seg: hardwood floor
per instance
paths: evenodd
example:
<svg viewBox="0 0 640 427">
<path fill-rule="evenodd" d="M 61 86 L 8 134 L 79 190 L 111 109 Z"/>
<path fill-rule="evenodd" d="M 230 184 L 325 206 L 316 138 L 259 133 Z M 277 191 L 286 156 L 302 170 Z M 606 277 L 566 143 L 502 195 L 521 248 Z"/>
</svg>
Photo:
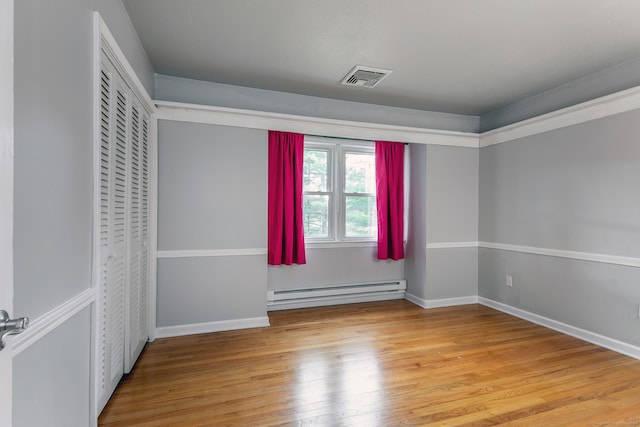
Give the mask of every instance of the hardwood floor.
<svg viewBox="0 0 640 427">
<path fill-rule="evenodd" d="M 164 339 L 148 344 L 132 373 L 124 379 L 100 417 L 99 426 L 267 426 L 282 425 L 345 426 L 452 425 L 488 426 L 500 424 L 531 426 L 640 426 L 640 361 L 616 353 L 479 305 L 424 310 L 404 300 L 269 312 L 271 327 Z"/>
</svg>

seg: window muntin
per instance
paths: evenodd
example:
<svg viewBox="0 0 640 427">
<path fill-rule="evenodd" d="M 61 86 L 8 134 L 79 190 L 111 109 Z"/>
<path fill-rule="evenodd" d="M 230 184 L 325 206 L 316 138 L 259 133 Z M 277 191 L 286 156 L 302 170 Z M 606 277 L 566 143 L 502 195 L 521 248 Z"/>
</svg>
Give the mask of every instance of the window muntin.
<svg viewBox="0 0 640 427">
<path fill-rule="evenodd" d="M 303 207 L 305 238 L 307 242 L 374 241 L 377 236 L 377 212 L 375 194 L 375 155 L 373 143 L 361 143 L 350 141 L 311 137 L 305 137 L 305 147 L 303 181 L 304 202 Z"/>
</svg>

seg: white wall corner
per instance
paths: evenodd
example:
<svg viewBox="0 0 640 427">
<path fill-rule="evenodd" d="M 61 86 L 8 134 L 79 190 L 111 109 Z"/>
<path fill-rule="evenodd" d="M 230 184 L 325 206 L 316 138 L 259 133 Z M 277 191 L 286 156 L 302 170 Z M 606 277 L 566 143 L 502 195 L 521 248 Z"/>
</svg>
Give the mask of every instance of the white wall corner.
<svg viewBox="0 0 640 427">
<path fill-rule="evenodd" d="M 474 296 L 455 297 L 451 298 L 437 299 L 426 300 L 409 293 L 405 293 L 405 299 L 425 309 L 437 308 L 444 307 L 449 307 L 461 305 L 478 304 L 478 297 L 474 295 Z"/>
</svg>

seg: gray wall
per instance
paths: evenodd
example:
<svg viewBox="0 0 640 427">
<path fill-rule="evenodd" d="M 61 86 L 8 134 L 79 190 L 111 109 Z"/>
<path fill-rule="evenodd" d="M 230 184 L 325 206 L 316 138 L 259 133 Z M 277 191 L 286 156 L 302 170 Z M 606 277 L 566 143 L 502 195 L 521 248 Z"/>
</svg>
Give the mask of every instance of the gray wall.
<svg viewBox="0 0 640 427">
<path fill-rule="evenodd" d="M 265 249 L 267 237 L 267 131 L 162 120 L 158 124 L 158 250 L 196 250 Z M 158 265 L 157 325 L 161 327 L 266 316 L 267 269 L 266 255 L 239 255 L 235 256 L 180 258 L 160 258 Z"/>
<path fill-rule="evenodd" d="M 478 150 L 435 146 L 416 146 L 416 156 L 412 152 L 410 186 L 413 197 L 420 192 L 422 198 L 416 203 L 412 200 L 406 262 L 383 262 L 375 260 L 375 248 L 351 248 L 337 249 L 307 248 L 308 263 L 303 266 L 268 268 L 268 289 L 286 289 L 333 284 L 409 278 L 409 291 L 422 298 L 443 298 L 475 295 L 477 291 L 477 249 L 459 248 L 444 250 L 431 250 L 431 261 L 427 267 L 426 240 L 410 236 L 417 230 L 428 231 L 429 242 L 477 241 L 478 183 Z M 364 104 L 206 82 L 160 75 L 156 75 L 156 95 L 159 100 L 182 102 L 338 119 L 470 132 L 478 131 L 478 117 L 430 112 Z M 161 222 L 160 227 L 162 237 L 163 227 Z"/>
<path fill-rule="evenodd" d="M 267 132 L 253 129 L 168 121 L 159 121 L 159 146 L 158 251 L 181 250 L 267 249 Z M 180 258 L 160 258 L 158 264 L 158 284 L 157 323 L 159 327 L 266 316 L 266 289 L 286 289 L 348 283 L 404 279 L 404 261 L 382 261 L 375 259 L 375 247 L 355 248 L 307 248 L 307 265 L 267 268 L 266 255 Z"/>
<path fill-rule="evenodd" d="M 479 165 L 479 153 L 477 149 L 431 145 L 427 147 L 426 182 L 426 227 L 427 243 L 443 243 L 474 242 L 478 241 Z M 427 250 L 427 299 L 453 298 L 477 295 L 477 248 L 459 247 L 457 248 L 431 248 Z"/>
<path fill-rule="evenodd" d="M 89 308 L 86 308 L 14 358 L 13 423 L 14 427 L 52 426 L 85 427 L 90 425 L 89 418 L 90 396 L 89 392 L 90 370 L 90 333 L 91 324 Z"/>
<path fill-rule="evenodd" d="M 15 254 L 15 309 L 34 318 L 44 313 L 90 286 L 91 282 L 91 229 L 93 190 L 92 60 L 93 8 L 104 11 L 106 24 L 119 30 L 117 40 L 137 66 L 137 74 L 150 85 L 153 76 L 122 4 L 118 1 L 58 1 L 27 0 L 15 2 Z"/>
<path fill-rule="evenodd" d="M 426 205 L 427 193 L 426 189 L 427 145 L 412 144 L 410 148 L 409 177 L 408 218 L 408 229 L 405 258 L 405 277 L 407 281 L 407 293 L 422 299 L 427 300 L 427 278 L 426 253 L 427 249 L 426 216 Z"/>
<path fill-rule="evenodd" d="M 480 241 L 619 256 L 640 257 L 640 199 L 635 197 L 640 176 L 640 146 L 636 140 L 640 130 L 640 111 L 637 110 L 480 149 Z M 481 248 L 479 259 L 479 295 L 635 345 L 640 344 L 637 315 L 640 298 L 640 269 L 593 262 L 589 262 Z M 504 283 L 506 274 L 513 275 L 514 288 L 507 288 Z"/>
<path fill-rule="evenodd" d="M 267 179 L 267 131 L 161 120 L 158 127 L 159 141 L 158 249 L 164 250 L 266 248 Z"/>
<path fill-rule="evenodd" d="M 118 29 L 117 40 L 138 67 L 135 71 L 148 84 L 152 84 L 152 75 L 143 52 L 120 1 L 60 1 L 27 0 L 15 2 L 15 254 L 15 310 L 35 318 L 91 286 L 91 236 L 93 176 L 92 143 L 92 32 L 93 8 L 106 12 L 104 18 L 107 24 Z"/>
<path fill-rule="evenodd" d="M 92 214 L 93 195 L 92 122 L 92 63 L 93 11 L 98 9 L 149 91 L 153 88 L 153 74 L 121 2 L 109 0 L 62 0 L 53 2 L 42 0 L 21 0 L 15 2 L 15 157 L 14 222 L 15 314 L 35 319 L 58 306 L 91 286 Z M 89 351 L 91 344 L 87 331 L 88 318 L 84 316 L 84 322 L 71 320 L 61 327 L 65 336 L 74 336 L 76 341 L 68 346 L 42 344 L 52 340 L 49 336 L 30 347 L 17 358 L 14 376 L 16 425 L 88 425 Z M 27 390 L 37 390 L 37 397 L 27 396 L 31 403 L 37 398 L 37 413 L 28 413 L 19 400 L 27 395 Z M 27 369 L 24 360 L 39 359 Z M 28 415 L 41 421 L 30 423 L 31 418 L 22 419 Z M 68 398 L 60 399 L 62 386 Z"/>
<path fill-rule="evenodd" d="M 266 256 L 221 256 L 217 257 L 171 258 L 158 260 L 158 274 L 157 327 L 164 327 L 232 320 L 247 319 L 266 316 Z"/>
<path fill-rule="evenodd" d="M 357 283 L 397 280 L 404 279 L 404 261 L 378 260 L 376 256 L 378 248 L 373 246 L 362 248 L 306 248 L 307 264 L 290 266 L 268 266 L 268 286 L 269 290 L 290 289 L 312 287 L 327 285 Z"/>
<path fill-rule="evenodd" d="M 477 241 L 478 235 L 478 196 L 479 158 L 479 150 L 472 148 L 453 147 L 433 145 L 428 145 L 427 150 L 426 181 L 427 202 L 426 206 L 427 232 L 428 243 L 449 242 L 468 242 Z"/>
<path fill-rule="evenodd" d="M 479 128 L 479 118 L 475 116 L 452 114 L 383 106 L 272 91 L 161 75 L 156 75 L 156 99 L 167 101 L 181 102 L 279 113 L 355 121 L 467 132 L 477 132 Z"/>
<path fill-rule="evenodd" d="M 478 173 L 479 161 L 477 149 L 431 145 L 424 146 L 413 144 L 410 153 L 409 233 L 407 243 L 406 275 L 409 293 L 425 301 L 449 298 L 457 298 L 477 295 L 477 249 L 472 247 L 427 248 L 430 243 L 443 243 L 455 245 L 461 242 L 476 242 L 478 238 Z"/>
<path fill-rule="evenodd" d="M 614 255 L 640 257 L 640 199 L 634 197 L 640 177 L 640 145 L 637 137 L 640 133 L 640 111 L 633 111 L 481 149 L 480 162 L 480 240 L 484 241 Z"/>
</svg>

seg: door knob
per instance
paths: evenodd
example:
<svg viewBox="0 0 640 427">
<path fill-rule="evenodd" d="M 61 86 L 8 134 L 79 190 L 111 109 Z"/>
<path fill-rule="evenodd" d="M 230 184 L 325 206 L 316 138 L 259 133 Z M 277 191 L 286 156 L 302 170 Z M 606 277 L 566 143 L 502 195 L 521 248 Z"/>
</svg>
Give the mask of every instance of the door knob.
<svg viewBox="0 0 640 427">
<path fill-rule="evenodd" d="M 14 319 L 10 319 L 8 313 L 4 310 L 0 310 L 0 351 L 6 346 L 5 337 L 9 335 L 13 335 L 18 334 L 22 332 L 29 327 L 29 317 L 22 317 Z"/>
</svg>

